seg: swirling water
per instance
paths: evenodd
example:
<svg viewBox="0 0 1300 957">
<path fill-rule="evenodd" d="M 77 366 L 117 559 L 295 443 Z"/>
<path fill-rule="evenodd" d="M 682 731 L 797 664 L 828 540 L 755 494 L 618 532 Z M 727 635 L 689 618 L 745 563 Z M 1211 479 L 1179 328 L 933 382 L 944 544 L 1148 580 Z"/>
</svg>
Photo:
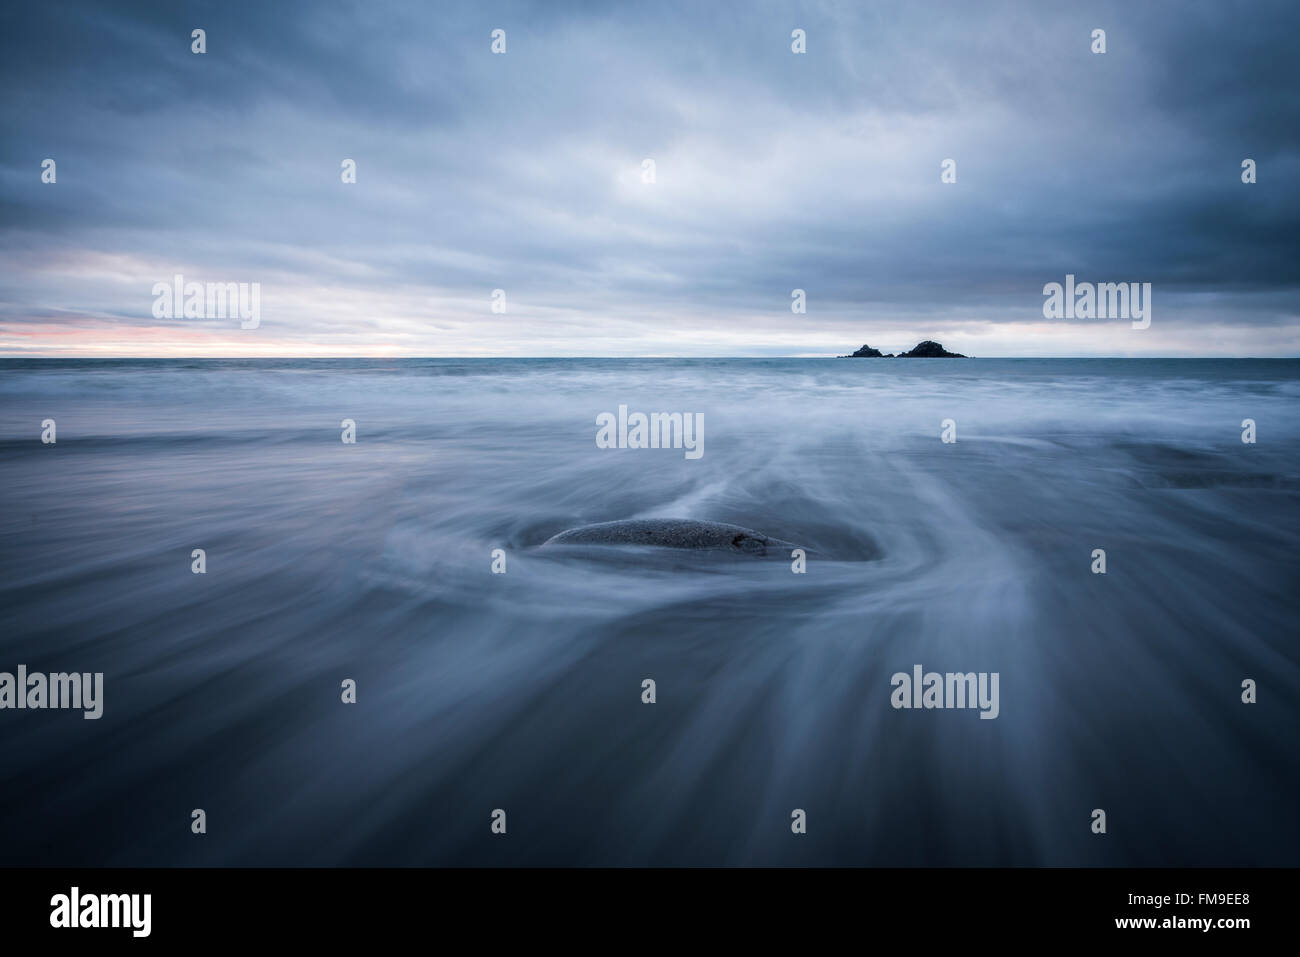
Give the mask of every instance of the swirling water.
<svg viewBox="0 0 1300 957">
<path fill-rule="evenodd" d="M 0 670 L 104 672 L 104 713 L 0 710 L 0 864 L 917 864 L 1173 865 L 1298 864 L 1300 524 L 1300 361 L 1246 360 L 0 360 Z M 584 523 L 651 516 L 737 523 L 809 549 L 806 575 L 788 563 L 630 549 L 558 554 L 536 547 L 556 532 Z M 918 664 L 938 672 L 998 672 L 1001 712 L 893 709 L 890 676 Z M 596 415 L 629 410 L 704 413 L 704 452 L 596 448 Z M 191 809 L 206 810 L 208 834 L 190 834 Z M 1092 809 L 1106 809 L 1108 834 L 1090 833 Z M 1258 681 L 1258 704 L 1241 703 L 1242 679 Z M 808 834 L 791 834 L 792 809 L 807 811 Z M 507 810 L 507 835 L 490 833 L 495 808 Z M 206 575 L 191 574 L 192 549 L 206 550 Z M 357 681 L 357 704 L 340 702 L 343 679 Z M 1095 547 L 1107 550 L 1107 574 L 1091 573 Z M 39 441 L 44 419 L 56 419 L 57 443 Z M 341 420 L 355 420 L 357 443 L 341 442 Z M 642 679 L 656 681 L 657 702 L 642 704 Z M 1258 442 L 1241 442 L 1244 418 L 1257 422 Z M 942 420 L 956 421 L 956 443 L 939 440 Z M 491 574 L 496 548 L 506 552 L 506 574 Z"/>
</svg>

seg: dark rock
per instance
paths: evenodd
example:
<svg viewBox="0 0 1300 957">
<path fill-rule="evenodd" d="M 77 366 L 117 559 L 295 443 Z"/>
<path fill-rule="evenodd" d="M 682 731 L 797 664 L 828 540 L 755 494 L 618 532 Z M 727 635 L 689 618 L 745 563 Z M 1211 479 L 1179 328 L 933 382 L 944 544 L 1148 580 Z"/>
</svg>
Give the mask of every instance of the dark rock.
<svg viewBox="0 0 1300 957">
<path fill-rule="evenodd" d="M 940 343 L 930 340 L 921 341 L 913 350 L 906 352 L 900 352 L 897 357 L 926 358 L 947 358 L 951 357 L 962 358 L 967 356 L 946 351 Z"/>
<path fill-rule="evenodd" d="M 872 348 L 865 343 L 861 348 L 850 355 L 840 357 L 884 357 L 879 350 Z"/>
<path fill-rule="evenodd" d="M 577 527 L 557 534 L 544 543 L 543 547 L 561 545 L 588 546 L 609 546 L 624 545 L 687 549 L 718 550 L 761 557 L 767 556 L 770 548 L 775 556 L 786 557 L 796 545 L 738 526 L 716 522 L 676 519 L 648 519 L 615 521 Z"/>
<path fill-rule="evenodd" d="M 919 343 L 913 350 L 905 352 L 901 350 L 896 356 L 891 353 L 883 353 L 865 344 L 858 350 L 847 356 L 839 356 L 839 358 L 875 357 L 946 358 L 962 358 L 967 357 L 960 354 L 947 352 L 940 343 L 930 340 L 926 340 Z"/>
</svg>

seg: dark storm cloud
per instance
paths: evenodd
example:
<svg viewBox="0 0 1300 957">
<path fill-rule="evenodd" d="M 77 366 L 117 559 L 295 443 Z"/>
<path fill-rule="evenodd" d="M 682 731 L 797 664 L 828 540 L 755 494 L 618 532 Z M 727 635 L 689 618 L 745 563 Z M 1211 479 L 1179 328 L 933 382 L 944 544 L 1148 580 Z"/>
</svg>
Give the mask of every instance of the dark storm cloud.
<svg viewBox="0 0 1300 957">
<path fill-rule="evenodd" d="M 1154 283 L 1170 350 L 1195 339 L 1196 327 L 1226 320 L 1269 341 L 1279 326 L 1295 334 L 1300 230 L 1300 105 L 1291 50 L 1300 18 L 1296 3 L 995 4 L 443 4 L 379 1 L 360 3 L 75 3 L 7 8 L 0 33 L 0 75 L 6 90 L 0 169 L 1 324 L 45 323 L 64 312 L 150 327 L 148 285 L 180 271 L 220 280 L 258 280 L 283 291 L 282 336 L 348 344 L 349 327 L 420 353 L 502 350 L 532 339 L 541 351 L 746 352 L 859 341 L 874 324 L 1040 323 L 1043 284 L 1065 276 Z M 485 331 L 487 293 L 500 286 L 518 306 Z M 809 316 L 789 313 L 790 289 L 808 290 Z M 39 162 L 57 158 L 58 185 L 40 184 Z M 1259 184 L 1240 183 L 1242 158 L 1259 162 Z M 339 183 L 342 158 L 358 161 L 358 184 Z M 939 163 L 956 159 L 958 184 L 939 184 Z M 489 34 L 505 28 L 509 53 L 491 56 Z M 189 52 L 192 28 L 207 30 L 208 54 Z M 794 27 L 808 31 L 808 54 L 789 52 Z M 1089 53 L 1089 33 L 1106 29 L 1108 53 Z M 658 183 L 641 184 L 640 162 L 655 159 Z"/>
</svg>

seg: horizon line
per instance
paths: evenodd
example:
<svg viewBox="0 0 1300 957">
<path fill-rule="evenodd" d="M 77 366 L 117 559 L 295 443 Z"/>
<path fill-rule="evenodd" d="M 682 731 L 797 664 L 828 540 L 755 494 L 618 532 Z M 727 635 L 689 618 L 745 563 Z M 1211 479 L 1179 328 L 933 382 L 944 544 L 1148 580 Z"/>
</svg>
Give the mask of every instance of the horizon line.
<svg viewBox="0 0 1300 957">
<path fill-rule="evenodd" d="M 105 361 L 138 360 L 173 361 L 210 360 L 310 360 L 327 361 L 364 359 L 389 361 L 434 359 L 498 361 L 503 360 L 564 360 L 587 359 L 618 360 L 705 360 L 788 359 L 792 360 L 921 358 L 925 361 L 939 361 L 950 357 L 926 357 L 894 356 L 862 357 L 847 355 L 819 354 L 745 355 L 687 355 L 665 354 L 630 355 L 534 355 L 530 356 L 498 355 L 381 355 L 366 354 L 344 355 L 281 354 L 277 355 L 148 355 L 58 354 L 52 355 L 14 354 L 0 352 L 0 360 L 19 359 L 42 360 L 100 360 Z M 1014 360 L 1186 360 L 1193 361 L 1216 360 L 1248 360 L 1271 361 L 1300 359 L 1300 355 L 1273 356 L 1206 354 L 1202 355 L 1013 355 L 959 356 L 950 358 Z"/>
</svg>

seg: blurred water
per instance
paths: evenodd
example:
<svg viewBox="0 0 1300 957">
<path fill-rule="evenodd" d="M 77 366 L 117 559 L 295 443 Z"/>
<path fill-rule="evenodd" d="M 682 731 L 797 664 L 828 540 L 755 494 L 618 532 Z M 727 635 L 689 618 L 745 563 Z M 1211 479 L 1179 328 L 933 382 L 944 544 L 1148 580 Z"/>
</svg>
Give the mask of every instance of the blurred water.
<svg viewBox="0 0 1300 957">
<path fill-rule="evenodd" d="M 105 672 L 105 714 L 95 722 L 73 712 L 0 711 L 0 864 L 1300 864 L 1297 613 L 1300 579 L 1300 362 L 1255 360 L 0 360 L 0 670 Z M 572 555 L 534 547 L 575 524 L 663 516 L 735 522 L 816 551 L 805 576 L 777 563 L 692 554 Z M 919 663 L 928 670 L 1000 672 L 1001 715 L 891 709 L 889 676 Z M 596 415 L 618 408 L 705 413 L 705 454 L 595 448 Z M 1240 703 L 1242 678 L 1259 681 L 1259 704 Z M 190 810 L 207 811 L 209 834 L 190 835 Z M 808 811 L 808 835 L 790 834 L 791 809 Z M 1107 810 L 1109 834 L 1089 833 L 1092 808 Z M 1108 550 L 1108 575 L 1089 573 L 1094 547 Z M 493 808 L 509 813 L 504 839 L 488 831 Z M 190 574 L 191 549 L 207 549 L 207 575 Z M 508 574 L 490 574 L 492 548 L 508 551 Z M 358 704 L 340 703 L 340 681 L 358 681 Z M 38 441 L 44 418 L 57 419 L 57 445 Z M 1258 444 L 1241 443 L 1241 420 L 1258 421 Z M 657 680 L 658 703 L 640 703 L 644 677 Z M 340 442 L 342 419 L 356 420 L 357 445 Z M 944 418 L 957 420 L 958 442 L 939 442 Z"/>
</svg>

